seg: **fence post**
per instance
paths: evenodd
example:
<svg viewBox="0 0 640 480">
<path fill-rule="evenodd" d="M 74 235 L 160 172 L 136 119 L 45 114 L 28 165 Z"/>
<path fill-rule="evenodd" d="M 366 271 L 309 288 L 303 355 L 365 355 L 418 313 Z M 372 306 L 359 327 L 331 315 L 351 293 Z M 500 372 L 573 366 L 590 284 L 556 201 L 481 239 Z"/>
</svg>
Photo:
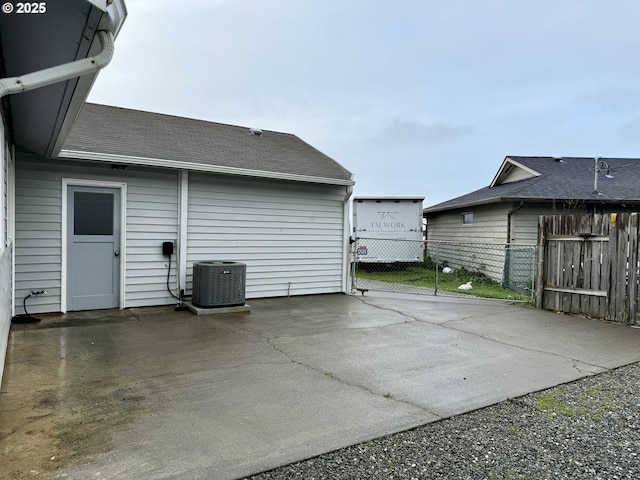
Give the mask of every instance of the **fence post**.
<svg viewBox="0 0 640 480">
<path fill-rule="evenodd" d="M 544 283 L 545 253 L 545 244 L 546 240 L 545 231 L 545 216 L 539 216 L 538 228 L 537 263 L 537 270 L 535 290 L 535 301 L 536 308 L 543 309 Z"/>
<path fill-rule="evenodd" d="M 434 296 L 437 295 L 438 290 L 439 272 L 439 244 L 440 243 L 436 242 L 435 255 L 435 281 Z"/>
<path fill-rule="evenodd" d="M 636 323 L 637 304 L 638 280 L 638 213 L 631 213 L 629 221 L 629 259 L 628 272 L 627 276 L 628 280 L 628 289 L 627 293 L 629 301 L 628 302 L 629 307 L 628 314 L 626 321 L 627 325 L 632 325 Z"/>
<path fill-rule="evenodd" d="M 357 250 L 358 240 L 359 239 L 355 238 L 353 244 L 350 245 L 352 262 L 351 269 L 352 270 L 351 275 L 351 289 L 350 293 L 354 293 L 356 289 L 357 282 L 356 275 L 357 269 L 356 265 L 357 259 Z"/>
<path fill-rule="evenodd" d="M 531 294 L 530 300 L 532 304 L 535 302 L 536 277 L 537 256 L 536 256 L 538 249 L 535 245 L 532 247 L 531 264 L 530 266 L 531 270 L 531 286 L 530 290 Z"/>
</svg>

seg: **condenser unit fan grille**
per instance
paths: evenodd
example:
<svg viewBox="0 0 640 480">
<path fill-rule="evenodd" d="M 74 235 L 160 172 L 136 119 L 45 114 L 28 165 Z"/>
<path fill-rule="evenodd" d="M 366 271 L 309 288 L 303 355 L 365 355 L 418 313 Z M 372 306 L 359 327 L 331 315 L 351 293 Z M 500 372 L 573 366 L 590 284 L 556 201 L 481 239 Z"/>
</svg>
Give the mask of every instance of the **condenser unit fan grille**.
<svg viewBox="0 0 640 480">
<path fill-rule="evenodd" d="M 202 261 L 193 264 L 193 293 L 192 300 L 195 306 L 209 308 L 244 305 L 245 300 L 246 267 L 245 263 L 225 261 Z"/>
</svg>

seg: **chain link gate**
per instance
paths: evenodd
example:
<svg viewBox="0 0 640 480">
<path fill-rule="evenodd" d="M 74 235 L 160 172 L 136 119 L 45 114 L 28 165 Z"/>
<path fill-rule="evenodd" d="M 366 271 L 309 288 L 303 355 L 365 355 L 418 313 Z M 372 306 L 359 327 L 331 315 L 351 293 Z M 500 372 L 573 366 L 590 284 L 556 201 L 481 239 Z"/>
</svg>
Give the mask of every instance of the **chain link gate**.
<svg viewBox="0 0 640 480">
<path fill-rule="evenodd" d="M 537 247 L 532 245 L 522 245 L 400 240 L 390 239 L 357 238 L 353 244 L 352 257 L 352 291 L 365 292 L 369 290 L 429 295 L 464 297 L 471 295 L 515 300 L 532 301 L 535 290 L 535 275 Z"/>
</svg>

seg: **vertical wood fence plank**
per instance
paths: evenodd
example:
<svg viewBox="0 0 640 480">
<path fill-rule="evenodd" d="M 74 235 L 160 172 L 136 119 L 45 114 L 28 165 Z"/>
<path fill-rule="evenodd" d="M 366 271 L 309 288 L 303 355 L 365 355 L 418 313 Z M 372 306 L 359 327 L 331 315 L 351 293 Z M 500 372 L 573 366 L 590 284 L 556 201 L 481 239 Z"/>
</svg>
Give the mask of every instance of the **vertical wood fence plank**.
<svg viewBox="0 0 640 480">
<path fill-rule="evenodd" d="M 640 220 L 639 223 L 636 227 L 636 245 L 635 250 L 638 263 L 635 270 L 636 274 L 636 279 L 637 283 L 635 289 L 631 294 L 634 295 L 636 307 L 636 311 L 634 316 L 630 318 L 630 323 L 633 325 L 640 325 L 639 312 L 638 313 L 640 302 L 640 238 Z"/>
<path fill-rule="evenodd" d="M 626 299 L 626 291 L 628 255 L 628 230 L 629 216 L 625 213 L 622 217 L 622 221 L 618 229 L 617 248 L 613 260 L 616 266 L 616 276 L 611 279 L 615 287 L 614 306 L 614 321 L 622 323 L 626 315 L 627 302 Z"/>
<path fill-rule="evenodd" d="M 538 243 L 540 247 L 537 265 L 536 307 L 583 314 L 620 322 L 637 323 L 640 310 L 640 235 L 639 214 L 618 214 L 614 222 L 610 215 L 599 214 L 588 216 L 560 215 L 541 216 L 539 220 Z M 578 291 L 557 291 L 553 287 L 569 289 Z M 608 241 L 592 237 L 606 237 Z M 596 292 L 605 292 L 604 296 Z"/>
<path fill-rule="evenodd" d="M 572 263 L 573 259 L 573 251 L 572 246 L 576 243 L 563 241 L 559 242 L 559 246 L 562 250 L 562 280 L 559 286 L 566 287 L 573 287 L 573 267 Z M 571 312 L 571 293 L 562 293 L 562 304 L 560 310 L 564 312 Z"/>
<path fill-rule="evenodd" d="M 634 324 L 636 319 L 637 309 L 638 273 L 638 214 L 633 212 L 630 216 L 629 227 L 629 254 L 627 280 L 627 297 L 629 306 L 626 319 L 626 324 Z"/>
<path fill-rule="evenodd" d="M 607 253 L 608 242 L 598 241 L 592 243 L 592 285 L 594 290 L 602 290 L 607 292 L 609 283 L 608 274 L 609 271 L 608 264 L 610 257 Z M 610 224 L 609 215 L 594 215 L 593 231 L 594 235 L 601 237 L 608 236 Z M 608 297 L 592 297 L 590 303 L 591 307 L 590 311 L 590 315 L 595 317 L 602 318 L 606 315 L 608 302 Z"/>
<path fill-rule="evenodd" d="M 585 241 L 578 241 L 574 242 L 571 242 L 571 280 L 573 288 L 583 288 L 583 280 L 582 282 L 583 271 L 582 267 Z M 571 295 L 570 313 L 581 313 L 580 305 L 581 303 L 581 295 L 576 293 Z"/>
<path fill-rule="evenodd" d="M 594 255 L 596 254 L 598 242 L 583 242 L 582 269 L 581 268 L 582 280 L 582 288 L 596 290 L 600 287 L 593 281 L 592 274 L 594 267 L 595 260 Z M 599 297 L 594 296 L 582 295 L 581 298 L 580 307 L 582 312 L 587 315 L 592 315 L 592 313 L 597 307 L 597 301 Z"/>
<path fill-rule="evenodd" d="M 546 217 L 541 215 L 538 219 L 538 239 L 537 243 L 538 247 L 537 268 L 537 275 L 535 288 L 536 308 L 543 308 L 544 304 L 544 285 L 546 280 L 545 275 L 546 242 L 546 234 L 545 236 L 547 222 L 545 221 Z"/>
</svg>

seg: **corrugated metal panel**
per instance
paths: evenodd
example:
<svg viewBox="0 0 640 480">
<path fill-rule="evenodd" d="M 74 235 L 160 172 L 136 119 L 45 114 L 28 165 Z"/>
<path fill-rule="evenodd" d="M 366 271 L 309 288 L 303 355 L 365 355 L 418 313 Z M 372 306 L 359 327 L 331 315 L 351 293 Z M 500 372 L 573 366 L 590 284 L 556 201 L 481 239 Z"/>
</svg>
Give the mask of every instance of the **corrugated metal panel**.
<svg viewBox="0 0 640 480">
<path fill-rule="evenodd" d="M 168 304 L 175 302 L 166 290 L 167 258 L 162 256 L 161 242 L 177 239 L 178 212 L 177 203 L 178 199 L 177 176 L 175 172 L 147 169 L 112 170 L 109 165 L 94 165 L 69 162 L 43 160 L 38 157 L 22 155 L 19 159 L 16 172 L 16 299 L 17 313 L 22 313 L 22 299 L 33 289 L 45 289 L 48 295 L 30 299 L 27 307 L 30 313 L 60 311 L 62 237 L 61 233 L 62 219 L 62 177 L 70 178 L 127 183 L 126 238 L 126 307 Z M 171 269 L 175 271 L 175 257 Z"/>
<path fill-rule="evenodd" d="M 342 288 L 343 221 L 344 187 L 255 180 L 207 175 L 192 175 L 190 179 L 188 214 L 188 246 L 187 289 L 191 289 L 193 262 L 205 260 L 227 260 L 244 262 L 247 266 L 247 280 L 246 297 L 251 298 L 290 295 L 340 292 Z"/>
</svg>

